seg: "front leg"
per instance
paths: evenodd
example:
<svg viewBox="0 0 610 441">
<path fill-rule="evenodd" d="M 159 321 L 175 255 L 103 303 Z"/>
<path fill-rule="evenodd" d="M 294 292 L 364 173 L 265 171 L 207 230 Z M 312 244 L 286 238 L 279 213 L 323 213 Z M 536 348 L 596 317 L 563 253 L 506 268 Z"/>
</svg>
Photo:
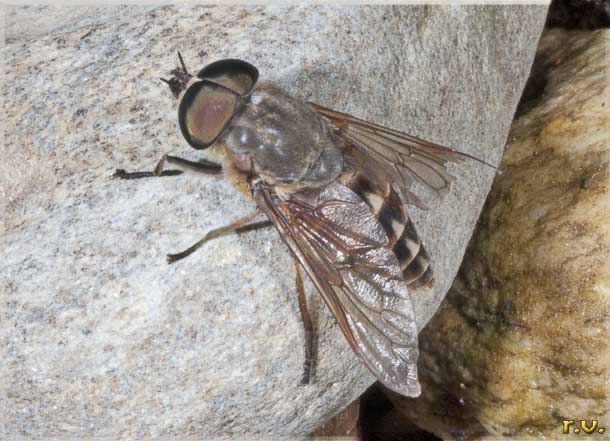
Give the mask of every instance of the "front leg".
<svg viewBox="0 0 610 441">
<path fill-rule="evenodd" d="M 112 177 L 122 179 L 136 179 L 150 177 L 177 176 L 185 172 L 210 175 L 213 175 L 222 173 L 222 169 L 221 165 L 207 160 L 193 161 L 187 160 L 179 157 L 168 155 L 164 155 L 159 161 L 153 171 L 145 172 L 127 172 L 123 169 L 118 169 L 113 173 Z M 174 165 L 177 169 L 168 170 L 164 170 L 165 162 Z"/>
</svg>

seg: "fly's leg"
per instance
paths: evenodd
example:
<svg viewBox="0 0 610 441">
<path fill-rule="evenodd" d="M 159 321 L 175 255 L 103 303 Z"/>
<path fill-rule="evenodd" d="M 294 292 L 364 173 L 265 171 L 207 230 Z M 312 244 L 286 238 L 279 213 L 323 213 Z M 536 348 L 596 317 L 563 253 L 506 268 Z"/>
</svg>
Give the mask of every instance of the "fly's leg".
<svg viewBox="0 0 610 441">
<path fill-rule="evenodd" d="M 150 177 L 175 176 L 187 172 L 210 175 L 223 173 L 221 165 L 216 163 L 205 160 L 195 162 L 178 157 L 169 155 L 164 155 L 159 161 L 153 171 L 145 172 L 127 172 L 122 169 L 117 169 L 111 177 L 122 179 L 136 179 Z M 267 221 L 257 222 L 251 222 L 261 213 L 258 209 L 254 212 L 241 218 L 227 226 L 216 229 L 209 232 L 199 241 L 187 249 L 179 253 L 166 255 L 166 259 L 168 263 L 172 263 L 190 255 L 208 241 L 234 232 L 239 233 L 253 230 L 270 226 L 271 222 Z M 163 170 L 166 163 L 174 165 L 178 169 L 172 170 Z"/>
<path fill-rule="evenodd" d="M 309 384 L 310 381 L 314 355 L 313 351 L 314 347 L 314 334 L 312 321 L 308 310 L 303 280 L 300 269 L 300 265 L 295 258 L 294 263 L 296 287 L 298 295 L 298 302 L 304 329 L 305 345 L 305 356 L 303 368 L 304 369 L 301 384 L 304 385 Z"/>
<path fill-rule="evenodd" d="M 207 160 L 202 159 L 195 162 L 178 157 L 169 155 L 164 155 L 157 164 L 154 170 L 155 175 L 160 175 L 163 173 L 163 169 L 166 162 L 175 166 L 181 171 L 186 172 L 191 172 L 201 174 L 218 174 L 222 173 L 222 169 L 221 165 Z"/>
<path fill-rule="evenodd" d="M 260 210 L 257 210 L 243 217 L 228 225 L 210 231 L 200 240 L 184 251 L 174 254 L 168 254 L 166 257 L 167 262 L 171 263 L 184 258 L 191 254 L 208 241 L 231 233 L 235 233 L 251 231 L 257 229 L 267 227 L 271 225 L 271 221 L 253 222 L 260 214 Z"/>
<path fill-rule="evenodd" d="M 178 157 L 169 155 L 164 155 L 157 164 L 153 171 L 145 172 L 127 172 L 122 169 L 117 169 L 111 177 L 122 179 L 136 179 L 150 177 L 176 176 L 186 172 L 191 172 L 201 174 L 219 174 L 223 171 L 221 165 L 216 163 L 205 160 L 195 162 Z M 177 169 L 168 170 L 164 170 L 165 162 L 174 165 Z"/>
</svg>

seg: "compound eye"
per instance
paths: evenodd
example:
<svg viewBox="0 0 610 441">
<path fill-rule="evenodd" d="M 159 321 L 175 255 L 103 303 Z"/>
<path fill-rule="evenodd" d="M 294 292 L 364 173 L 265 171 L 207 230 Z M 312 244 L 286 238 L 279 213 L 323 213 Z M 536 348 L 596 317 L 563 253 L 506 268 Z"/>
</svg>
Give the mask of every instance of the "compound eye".
<svg viewBox="0 0 610 441">
<path fill-rule="evenodd" d="M 206 81 L 201 81 L 192 85 L 185 93 L 179 105 L 179 121 L 181 130 L 188 143 L 196 149 L 204 149 L 213 143 L 221 134 L 237 110 L 239 103 L 239 96 L 226 88 Z"/>
<path fill-rule="evenodd" d="M 259 74 L 257 68 L 245 61 L 233 59 L 223 59 L 210 64 L 203 68 L 197 75 L 199 78 L 208 80 L 221 85 L 233 91 L 241 96 L 246 96 L 252 91 L 258 79 Z"/>
</svg>

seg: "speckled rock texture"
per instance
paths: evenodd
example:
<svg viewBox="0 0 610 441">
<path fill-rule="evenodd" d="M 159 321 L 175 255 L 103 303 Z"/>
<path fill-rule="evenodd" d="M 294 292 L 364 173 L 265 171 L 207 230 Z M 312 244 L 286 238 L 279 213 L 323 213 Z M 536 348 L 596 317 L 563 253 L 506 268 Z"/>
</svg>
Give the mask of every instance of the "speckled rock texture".
<svg viewBox="0 0 610 441">
<path fill-rule="evenodd" d="M 503 174 L 496 178 L 458 277 L 433 320 L 420 335 L 420 380 L 423 392 L 417 400 L 394 400 L 415 423 L 445 439 L 560 439 L 562 436 L 575 436 L 572 431 L 576 426 L 585 437 L 579 420 L 599 420 L 592 437 L 599 436 L 600 429 L 610 430 L 610 134 L 608 63 L 610 30 L 591 32 L 548 31 L 542 38 L 535 65 L 545 84 L 524 104 L 531 109 L 515 121 L 502 165 Z M 562 435 L 562 420 L 577 421 L 570 429 L 572 435 Z"/>
<path fill-rule="evenodd" d="M 546 12 L 546 6 L 473 7 L 351 7 L 312 6 L 308 7 L 70 7 L 6 8 L 3 94 L 6 130 L 0 172 L 2 222 L 0 280 L 2 294 L 1 343 L 0 436 L 140 437 L 307 433 L 357 397 L 374 380 L 348 346 L 334 320 L 311 286 L 307 286 L 318 332 L 318 362 L 312 385 L 299 386 L 303 361 L 303 332 L 295 293 L 291 257 L 275 231 L 265 230 L 215 240 L 186 260 L 167 266 L 163 256 L 186 248 L 207 232 L 252 211 L 254 204 L 220 178 L 182 177 L 132 181 L 111 180 L 113 169 L 149 170 L 164 152 L 194 158 L 177 127 L 176 102 L 159 78 L 176 66 L 178 48 L 192 71 L 218 58 L 248 59 L 289 93 L 468 152 L 496 164 L 499 160 L 515 109 L 529 71 Z M 495 173 L 472 160 L 450 168 L 457 180 L 452 192 L 443 202 L 429 198 L 430 211 L 411 210 L 434 261 L 438 284 L 433 292 L 414 299 L 420 328 L 432 317 L 454 276 Z"/>
</svg>

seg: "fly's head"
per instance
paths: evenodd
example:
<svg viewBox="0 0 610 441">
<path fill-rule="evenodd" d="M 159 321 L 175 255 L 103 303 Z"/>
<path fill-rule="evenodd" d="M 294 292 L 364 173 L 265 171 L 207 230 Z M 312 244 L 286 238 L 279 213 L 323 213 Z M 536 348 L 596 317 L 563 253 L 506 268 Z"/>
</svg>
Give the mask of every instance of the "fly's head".
<svg viewBox="0 0 610 441">
<path fill-rule="evenodd" d="M 228 148 L 227 152 L 233 164 L 244 173 L 254 173 L 266 177 L 269 183 L 286 184 L 322 185 L 334 179 L 340 171 L 342 164 L 339 152 L 330 139 L 325 126 L 319 117 L 306 103 L 283 94 L 280 90 L 268 85 L 259 87 L 253 92 L 258 80 L 258 70 L 252 65 L 244 61 L 233 59 L 220 60 L 206 66 L 194 76 L 188 73 L 181 56 L 182 69 L 173 69 L 171 79 L 165 80 L 174 96 L 179 99 L 178 114 L 181 132 L 191 147 L 199 150 L 208 148 L 221 138 Z"/>
<path fill-rule="evenodd" d="M 245 61 L 230 59 L 220 60 L 206 66 L 195 76 L 189 74 L 179 53 L 182 68 L 175 69 L 171 72 L 173 76 L 168 80 L 162 79 L 169 87 L 171 92 L 179 100 L 178 111 L 179 124 L 183 135 L 189 144 L 196 149 L 204 149 L 212 145 L 221 135 L 242 106 L 246 97 L 250 94 L 258 79 L 258 70 L 253 66 Z"/>
</svg>

